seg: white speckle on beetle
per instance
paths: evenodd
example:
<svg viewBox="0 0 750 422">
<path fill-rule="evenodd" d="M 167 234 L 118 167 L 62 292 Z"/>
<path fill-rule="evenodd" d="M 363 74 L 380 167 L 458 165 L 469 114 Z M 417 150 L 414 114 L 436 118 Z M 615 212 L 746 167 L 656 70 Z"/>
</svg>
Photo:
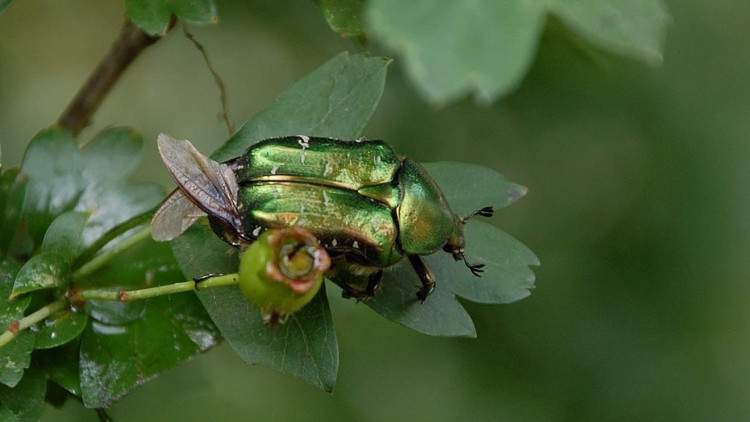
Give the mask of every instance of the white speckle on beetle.
<svg viewBox="0 0 750 422">
<path fill-rule="evenodd" d="M 256 228 L 252 231 L 252 235 L 255 237 L 258 237 L 262 228 L 260 226 L 256 226 Z"/>
<path fill-rule="evenodd" d="M 330 198 L 327 194 L 326 191 L 323 191 L 324 204 L 325 206 L 329 206 L 330 202 Z"/>
<path fill-rule="evenodd" d="M 358 249 L 359 247 L 358 241 L 355 240 L 352 245 L 353 247 Z"/>
<path fill-rule="evenodd" d="M 331 243 L 333 247 L 336 247 L 338 243 L 336 239 L 334 238 Z"/>
<path fill-rule="evenodd" d="M 278 199 L 280 195 L 278 188 L 276 185 L 273 185 L 272 188 L 272 192 L 275 199 Z"/>
<path fill-rule="evenodd" d="M 324 177 L 326 177 L 330 174 L 332 170 L 332 166 L 330 161 L 329 160 L 326 164 L 323 174 Z"/>
<path fill-rule="evenodd" d="M 355 142 L 360 143 L 362 142 L 364 138 L 362 137 L 358 138 L 355 141 Z"/>
<path fill-rule="evenodd" d="M 298 143 L 301 145 L 302 149 L 300 157 L 301 164 L 304 165 L 305 163 L 305 150 L 310 147 L 309 146 L 309 137 L 304 135 L 298 135 L 299 138 Z"/>
<path fill-rule="evenodd" d="M 276 175 L 279 168 L 279 166 L 278 165 L 274 165 L 271 170 L 271 174 L 274 175 Z"/>
<path fill-rule="evenodd" d="M 296 223 L 296 224 L 301 226 L 305 224 L 306 222 L 306 220 L 304 216 L 305 208 L 305 207 L 304 203 L 301 203 L 300 206 L 300 216 Z"/>
<path fill-rule="evenodd" d="M 50 333 L 50 338 L 52 339 L 56 339 L 57 337 L 56 331 L 55 333 L 54 331 Z"/>
<path fill-rule="evenodd" d="M 382 163 L 382 159 L 380 155 L 379 154 L 376 158 L 375 162 L 378 164 L 381 164 Z"/>
</svg>

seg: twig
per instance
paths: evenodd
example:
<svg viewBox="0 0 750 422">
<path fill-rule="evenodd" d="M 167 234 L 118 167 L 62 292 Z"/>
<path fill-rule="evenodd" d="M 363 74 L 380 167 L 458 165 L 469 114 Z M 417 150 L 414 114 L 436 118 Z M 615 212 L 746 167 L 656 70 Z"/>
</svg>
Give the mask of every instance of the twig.
<svg viewBox="0 0 750 422">
<path fill-rule="evenodd" d="M 112 46 L 109 51 L 78 92 L 58 120 L 59 125 L 77 135 L 90 123 L 91 118 L 113 86 L 125 70 L 143 50 L 161 38 L 157 36 L 150 36 L 139 28 L 128 19 L 121 31 L 119 37 Z"/>
<path fill-rule="evenodd" d="M 212 75 L 218 88 L 220 93 L 221 109 L 221 115 L 227 128 L 230 137 L 234 132 L 234 128 L 230 120 L 228 110 L 226 89 L 222 79 L 213 66 L 203 45 L 195 38 L 193 34 L 188 31 L 187 26 L 184 22 L 182 26 L 184 35 L 199 51 L 202 55 L 205 63 L 208 69 Z"/>
<path fill-rule="evenodd" d="M 212 276 L 205 279 L 193 280 L 149 288 L 133 290 L 123 290 L 117 291 L 101 289 L 88 289 L 74 292 L 69 299 L 73 303 L 90 300 L 117 301 L 126 302 L 145 299 L 182 292 L 234 285 L 238 283 L 238 276 L 236 273 Z"/>
<path fill-rule="evenodd" d="M 31 314 L 19 320 L 12 323 L 12 327 L 0 335 L 0 347 L 1 347 L 9 342 L 21 332 L 30 326 L 43 320 L 52 314 L 66 307 L 68 303 L 67 299 L 63 297 L 54 302 L 50 303 Z"/>
</svg>

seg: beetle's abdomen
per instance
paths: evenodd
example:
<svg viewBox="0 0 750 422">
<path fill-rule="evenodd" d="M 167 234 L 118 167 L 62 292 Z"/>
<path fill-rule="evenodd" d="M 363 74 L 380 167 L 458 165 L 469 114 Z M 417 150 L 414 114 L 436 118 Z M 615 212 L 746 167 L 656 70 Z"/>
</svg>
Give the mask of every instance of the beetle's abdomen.
<svg viewBox="0 0 750 422">
<path fill-rule="evenodd" d="M 289 181 L 244 183 L 240 189 L 240 212 L 245 232 L 257 236 L 265 229 L 296 226 L 302 227 L 310 231 L 329 251 L 342 253 L 350 260 L 373 266 L 386 267 L 399 261 L 401 257 L 397 244 L 398 230 L 390 207 L 383 203 L 361 195 L 356 192 L 331 186 Z"/>
<path fill-rule="evenodd" d="M 402 162 L 388 144 L 381 141 L 369 140 L 358 142 L 324 138 L 301 136 L 292 136 L 261 141 L 251 146 L 240 160 L 237 170 L 238 182 L 243 183 L 266 180 L 272 176 L 289 176 L 295 181 L 334 185 L 341 188 L 356 191 L 364 187 L 391 183 Z"/>
</svg>

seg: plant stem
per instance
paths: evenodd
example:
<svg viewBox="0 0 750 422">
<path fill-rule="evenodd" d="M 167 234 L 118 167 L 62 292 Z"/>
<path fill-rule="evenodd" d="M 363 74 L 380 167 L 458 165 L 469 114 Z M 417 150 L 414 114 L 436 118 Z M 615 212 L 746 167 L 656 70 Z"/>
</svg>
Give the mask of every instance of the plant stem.
<svg viewBox="0 0 750 422">
<path fill-rule="evenodd" d="M 144 240 L 149 238 L 151 234 L 151 228 L 149 226 L 135 233 L 113 247 L 96 256 L 92 259 L 73 272 L 73 277 L 76 279 L 87 276 L 91 274 L 121 253 L 125 250 Z"/>
<path fill-rule="evenodd" d="M 161 38 L 157 36 L 150 36 L 127 19 L 120 33 L 119 37 L 112 46 L 107 54 L 92 73 L 58 120 L 59 125 L 77 135 L 89 124 L 92 116 L 126 68 L 130 65 L 143 50 Z"/>
<path fill-rule="evenodd" d="M 6 344 L 18 335 L 18 333 L 24 330 L 30 326 L 43 320 L 50 315 L 65 308 L 68 304 L 68 300 L 63 297 L 41 308 L 35 312 L 13 323 L 14 327 L 6 331 L 0 335 L 0 347 Z"/>
<path fill-rule="evenodd" d="M 100 300 L 125 302 L 150 298 L 177 293 L 238 284 L 238 273 L 227 274 L 212 276 L 205 279 L 193 280 L 145 289 L 115 291 L 99 289 L 92 289 L 79 291 L 69 297 L 62 297 L 55 301 L 46 305 L 35 312 L 13 323 L 4 333 L 0 334 L 0 347 L 10 342 L 21 332 L 31 326 L 43 320 L 52 314 L 65 308 L 68 304 L 90 300 Z"/>
<path fill-rule="evenodd" d="M 144 299 L 171 294 L 217 287 L 233 285 L 238 283 L 238 275 L 234 272 L 233 274 L 219 275 L 207 278 L 199 281 L 193 280 L 149 288 L 134 290 L 124 290 L 116 291 L 100 289 L 90 289 L 77 292 L 69 298 L 72 302 L 91 300 L 120 301 L 124 302 Z"/>
<path fill-rule="evenodd" d="M 183 21 L 182 26 L 184 35 L 200 52 L 206 65 L 214 80 L 219 90 L 221 106 L 221 116 L 227 128 L 229 137 L 234 133 L 234 128 L 230 120 L 227 102 L 226 88 L 222 79 L 212 64 L 207 52 L 203 45 L 197 40 L 193 34 L 188 31 L 187 26 Z"/>
</svg>

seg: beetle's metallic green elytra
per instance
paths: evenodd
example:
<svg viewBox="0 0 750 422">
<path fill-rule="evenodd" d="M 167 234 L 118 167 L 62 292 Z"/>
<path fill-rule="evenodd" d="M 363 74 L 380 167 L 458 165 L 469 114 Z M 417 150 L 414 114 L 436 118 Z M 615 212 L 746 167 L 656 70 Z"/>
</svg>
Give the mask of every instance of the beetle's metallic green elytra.
<svg viewBox="0 0 750 422">
<path fill-rule="evenodd" d="M 375 294 L 384 269 L 407 257 L 422 281 L 417 297 L 423 301 L 434 287 L 434 277 L 420 257 L 442 249 L 458 260 L 464 260 L 464 225 L 472 215 L 491 216 L 493 208 L 487 207 L 461 218 L 452 211 L 442 191 L 421 165 L 398 155 L 384 141 L 372 140 L 349 141 L 300 135 L 263 140 L 253 145 L 241 156 L 223 163 L 218 163 L 202 155 L 188 141 L 161 134 L 157 142 L 162 158 L 179 187 L 163 204 L 152 220 L 152 233 L 155 240 L 170 240 L 178 236 L 200 216 L 207 214 L 215 232 L 228 243 L 242 247 L 254 241 L 261 233 L 270 228 L 301 227 L 311 232 L 328 251 L 334 263 L 330 277 L 335 280 L 337 269 L 370 277 L 364 291 L 343 283 L 344 296 L 362 299 Z M 483 266 L 465 264 L 478 277 Z"/>
</svg>

